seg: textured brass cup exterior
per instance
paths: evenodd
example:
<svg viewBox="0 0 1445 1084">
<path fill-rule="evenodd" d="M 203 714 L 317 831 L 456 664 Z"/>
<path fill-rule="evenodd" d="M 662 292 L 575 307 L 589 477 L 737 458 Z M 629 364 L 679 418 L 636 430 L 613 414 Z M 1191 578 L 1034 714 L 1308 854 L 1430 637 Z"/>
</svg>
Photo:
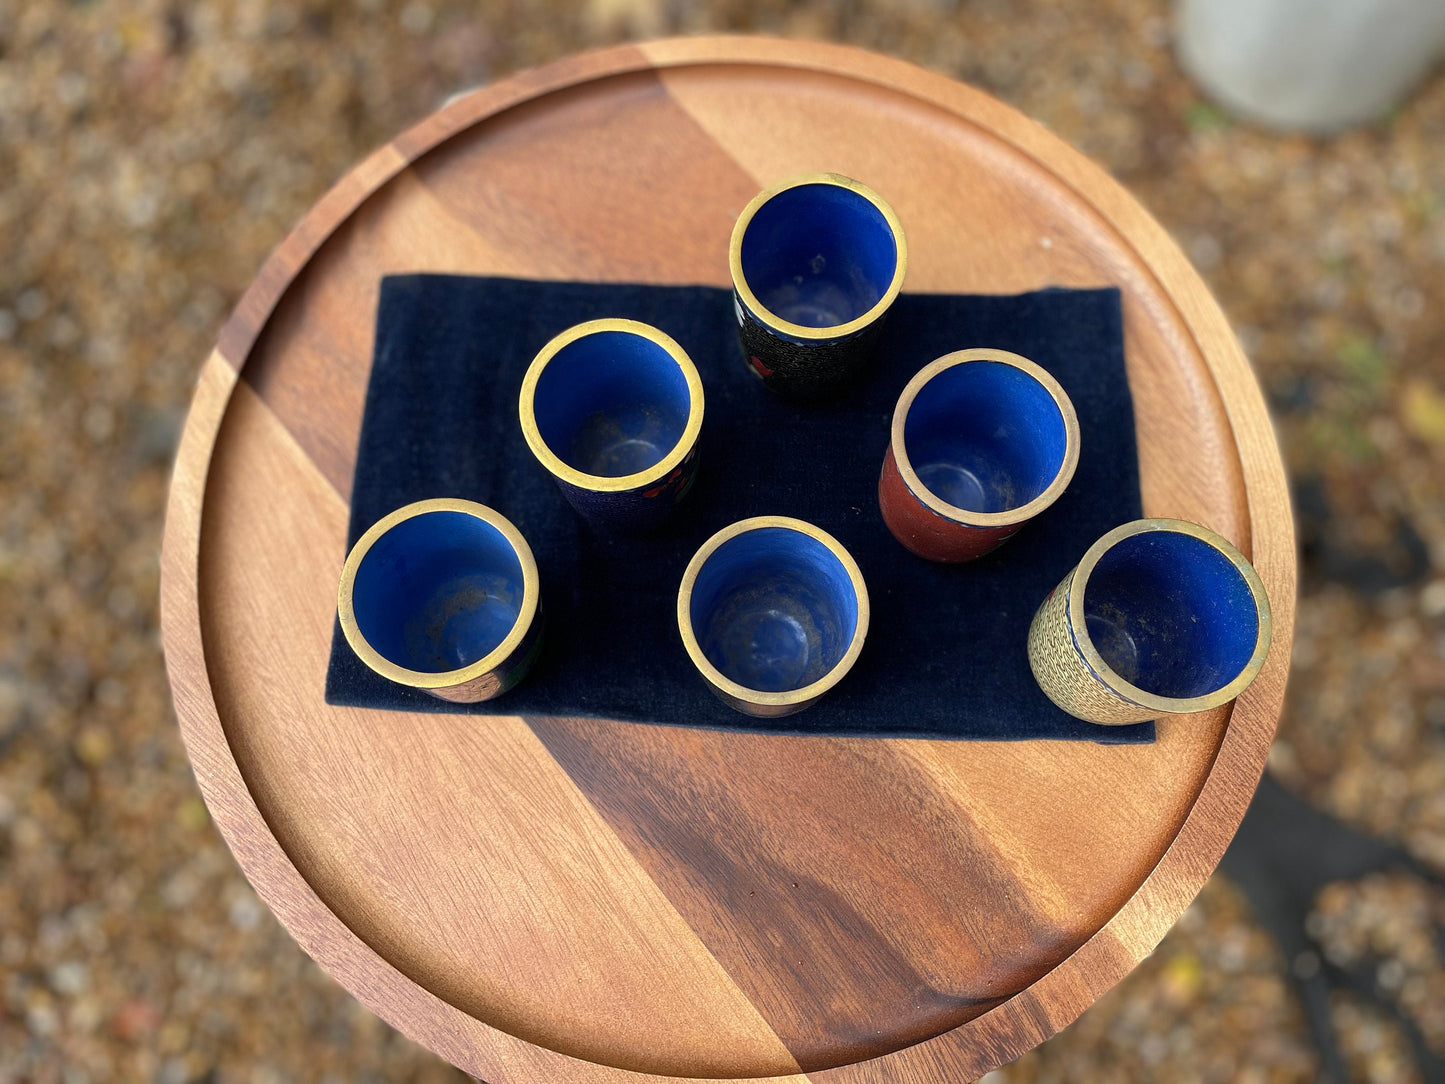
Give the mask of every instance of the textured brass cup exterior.
<svg viewBox="0 0 1445 1084">
<path fill-rule="evenodd" d="M 1264 665 L 1273 636 L 1270 603 L 1258 574 L 1238 550 L 1218 533 L 1197 524 L 1175 519 L 1151 518 L 1124 524 L 1101 537 L 1042 603 L 1031 624 L 1028 640 L 1029 663 L 1039 685 L 1053 703 L 1072 716 L 1101 725 L 1125 725 L 1212 709 L 1232 701 L 1250 685 Z M 1173 531 L 1190 535 L 1212 546 L 1240 573 L 1254 601 L 1258 624 L 1254 652 L 1236 677 L 1222 687 L 1201 696 L 1179 698 L 1156 695 L 1129 683 L 1106 663 L 1090 638 L 1085 618 L 1085 594 L 1091 572 L 1108 550 L 1124 539 L 1149 531 Z"/>
</svg>

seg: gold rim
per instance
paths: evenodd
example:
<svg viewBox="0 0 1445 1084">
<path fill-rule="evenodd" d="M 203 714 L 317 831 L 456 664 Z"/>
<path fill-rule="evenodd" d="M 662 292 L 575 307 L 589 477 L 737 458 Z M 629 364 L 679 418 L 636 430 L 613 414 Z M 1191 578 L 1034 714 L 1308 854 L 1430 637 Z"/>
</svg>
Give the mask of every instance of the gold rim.
<svg viewBox="0 0 1445 1084">
<path fill-rule="evenodd" d="M 1103 536 L 1085 553 L 1069 581 L 1068 616 L 1071 633 L 1088 665 L 1108 689 L 1139 706 L 1172 714 L 1185 714 L 1207 710 L 1231 701 L 1247 687 L 1262 669 L 1272 641 L 1272 618 L 1270 604 L 1262 582 L 1253 566 L 1229 541 L 1210 529 L 1188 521 L 1165 518 L 1147 518 L 1120 525 Z M 1203 541 L 1225 557 L 1244 579 L 1255 603 L 1258 625 L 1255 649 L 1248 663 L 1233 681 L 1213 692 L 1192 698 L 1172 698 L 1150 693 L 1123 679 L 1103 660 L 1088 634 L 1084 610 L 1084 596 L 1089 576 L 1105 553 L 1125 538 L 1154 531 L 1166 531 L 1186 534 Z"/>
<path fill-rule="evenodd" d="M 944 518 L 970 526 L 985 528 L 1005 526 L 1025 522 L 1052 504 L 1068 486 L 1076 470 L 1080 453 L 1080 431 L 1074 406 L 1056 379 L 1039 365 L 1017 354 L 998 349 L 974 348 L 945 355 L 921 369 L 906 386 L 895 408 L 891 430 L 891 446 L 899 472 L 909 491 L 930 509 Z M 1024 505 L 1000 512 L 978 512 L 957 507 L 941 499 L 924 485 L 918 477 L 908 456 L 904 437 L 908 412 L 922 388 L 941 372 L 959 365 L 980 361 L 1000 363 L 1020 370 L 1034 379 L 1048 392 L 1063 420 L 1066 439 L 1065 453 L 1057 473 L 1042 493 Z"/>
<path fill-rule="evenodd" d="M 560 333 L 545 345 L 532 361 L 525 375 L 520 395 L 519 410 L 523 434 L 532 452 L 550 473 L 576 487 L 597 492 L 623 492 L 644 487 L 664 478 L 685 459 L 695 443 L 701 427 L 704 409 L 703 387 L 698 373 L 690 358 L 675 340 L 651 325 L 628 319 L 604 318 L 578 324 Z M 536 386 L 548 363 L 565 347 L 582 338 L 605 332 L 620 332 L 641 337 L 661 347 L 677 364 L 686 381 L 690 398 L 688 418 L 681 436 L 666 456 L 646 470 L 623 476 L 600 476 L 584 473 L 569 465 L 550 449 L 539 432 L 534 413 Z"/>
<path fill-rule="evenodd" d="M 851 555 L 834 537 L 814 525 L 790 517 L 762 516 L 738 521 L 717 532 L 700 547 L 685 570 L 678 593 L 677 612 L 678 625 L 686 649 L 695 666 L 711 684 L 735 699 L 760 706 L 788 706 L 814 699 L 836 685 L 849 671 L 861 651 L 869 623 L 870 608 L 867 591 L 860 569 Z M 724 543 L 744 533 L 765 528 L 784 528 L 803 534 L 823 544 L 839 561 L 847 573 L 855 593 L 858 614 L 853 637 L 843 656 L 822 678 L 800 689 L 780 692 L 767 692 L 748 688 L 726 677 L 704 656 L 692 627 L 690 604 L 695 581 L 708 558 Z"/>
<path fill-rule="evenodd" d="M 732 281 L 747 308 L 759 320 L 782 335 L 804 340 L 822 340 L 844 337 L 866 327 L 886 311 L 901 290 L 907 263 L 907 246 L 901 224 L 891 206 L 872 189 L 850 178 L 836 173 L 816 172 L 793 177 L 761 192 L 746 206 L 734 225 L 729 248 L 729 258 Z M 742 269 L 741 250 L 744 234 L 757 211 L 774 196 L 791 189 L 816 184 L 826 184 L 846 189 L 864 198 L 882 214 L 894 239 L 896 252 L 895 270 L 889 285 L 878 302 L 861 316 L 842 324 L 822 328 L 799 325 L 778 317 L 760 303 L 748 283 Z"/>
<path fill-rule="evenodd" d="M 535 617 L 539 596 L 539 578 L 533 554 L 526 540 L 511 522 L 495 510 L 475 502 L 453 498 L 440 498 L 420 501 L 395 510 L 372 525 L 353 547 L 344 564 L 338 592 L 338 616 L 345 636 L 352 649 L 371 669 L 394 682 L 422 689 L 445 688 L 465 683 L 490 672 L 506 660 L 524 639 Z M 369 642 L 359 629 L 354 612 L 354 589 L 357 572 L 368 552 L 383 535 L 402 522 L 427 514 L 441 511 L 464 513 L 488 523 L 503 535 L 517 556 L 523 572 L 523 600 L 516 622 L 500 644 L 480 660 L 456 670 L 435 673 L 410 670 L 384 658 Z"/>
</svg>

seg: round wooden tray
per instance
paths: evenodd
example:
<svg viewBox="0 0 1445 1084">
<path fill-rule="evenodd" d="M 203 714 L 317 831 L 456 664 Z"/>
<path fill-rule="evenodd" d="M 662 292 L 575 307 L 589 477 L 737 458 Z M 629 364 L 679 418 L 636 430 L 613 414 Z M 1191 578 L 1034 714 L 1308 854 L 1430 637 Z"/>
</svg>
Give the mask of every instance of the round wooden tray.
<svg viewBox="0 0 1445 1084">
<path fill-rule="evenodd" d="M 163 628 L 176 708 L 197 778 L 214 818 L 252 884 L 306 951 L 374 1012 L 458 1066 L 495 1083 L 767 1078 L 822 1082 L 961 1082 L 1014 1058 L 1070 1022 L 1153 948 L 1215 867 L 1256 785 L 1281 707 L 1293 625 L 1295 554 L 1283 471 L 1259 389 L 1216 304 L 1166 233 L 1108 176 L 1034 123 L 979 92 L 896 61 L 841 47 L 757 39 L 702 38 L 620 48 L 567 60 L 464 96 L 372 155 L 323 198 L 265 264 L 204 366 L 175 469 L 163 555 Z M 804 170 L 839 170 L 884 192 L 909 234 L 909 291 L 1013 292 L 1054 284 L 1122 287 L 1146 515 L 1191 518 L 1219 530 L 1253 558 L 1273 600 L 1276 642 L 1263 675 L 1232 708 L 1162 723 L 1154 746 L 796 738 L 582 720 L 408 715 L 325 706 L 322 694 L 380 275 L 416 271 L 727 285 L 729 227 L 760 187 Z"/>
</svg>

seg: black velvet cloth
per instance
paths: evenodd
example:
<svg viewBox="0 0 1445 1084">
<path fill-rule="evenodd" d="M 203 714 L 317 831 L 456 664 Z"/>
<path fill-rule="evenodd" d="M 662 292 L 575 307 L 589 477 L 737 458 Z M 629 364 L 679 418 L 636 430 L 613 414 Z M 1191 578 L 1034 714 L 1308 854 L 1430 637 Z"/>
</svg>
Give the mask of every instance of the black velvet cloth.
<svg viewBox="0 0 1445 1084">
<path fill-rule="evenodd" d="M 326 702 L 379 708 L 477 714 L 592 716 L 643 722 L 808 734 L 1003 739 L 1048 738 L 1133 743 L 1153 741 L 1154 724 L 1104 728 L 1076 720 L 1051 705 L 1032 678 L 1025 647 L 1034 610 L 1100 534 L 1141 514 L 1133 412 L 1124 366 L 1119 291 L 1051 289 L 1018 296 L 901 295 L 889 315 L 873 375 L 841 400 L 811 407 L 787 403 L 766 390 L 741 359 L 730 289 L 407 275 L 382 282 L 375 348 L 351 499 L 350 545 L 378 518 L 411 501 L 442 496 L 469 498 L 495 508 L 514 522 L 535 550 L 547 626 L 542 657 L 522 685 L 493 701 L 459 706 L 389 682 L 362 665 L 336 627 L 326 685 Z M 966 565 L 938 565 L 913 557 L 887 533 L 875 495 L 896 398 L 919 367 L 946 353 L 975 345 L 1011 349 L 1054 373 L 1073 401 L 1081 425 L 1081 458 L 1074 481 L 1059 501 L 992 554 Z M 610 315 L 653 323 L 681 343 L 701 372 L 706 402 L 697 484 L 676 518 L 655 534 L 639 538 L 601 536 L 574 514 L 522 438 L 517 415 L 520 384 L 531 358 L 556 333 L 579 322 Z M 815 706 L 772 722 L 740 715 L 714 698 L 684 650 L 675 620 L 676 591 L 686 564 L 705 538 L 732 521 L 767 513 L 801 518 L 833 534 L 857 559 L 868 588 L 873 613 L 865 647 L 854 669 Z"/>
</svg>

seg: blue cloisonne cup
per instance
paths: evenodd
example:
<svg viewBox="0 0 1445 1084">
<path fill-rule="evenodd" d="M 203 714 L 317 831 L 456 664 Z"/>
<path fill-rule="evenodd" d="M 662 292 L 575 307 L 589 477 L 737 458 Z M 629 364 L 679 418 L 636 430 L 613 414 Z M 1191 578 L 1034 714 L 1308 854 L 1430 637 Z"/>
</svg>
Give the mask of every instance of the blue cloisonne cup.
<svg viewBox="0 0 1445 1084">
<path fill-rule="evenodd" d="M 839 174 L 817 173 L 789 179 L 759 194 L 746 207 L 735 224 L 730 243 L 730 265 L 740 340 L 747 363 L 769 388 L 791 399 L 814 400 L 836 395 L 859 379 L 873 356 L 885 314 L 901 289 L 908 256 L 902 227 L 892 208 L 870 188 Z"/>
<path fill-rule="evenodd" d="M 955 352 L 926 365 L 912 378 L 897 402 L 879 484 L 879 506 L 891 534 L 910 551 L 929 560 L 947 562 L 969 561 L 993 550 L 1054 503 L 1072 481 L 1080 454 L 1080 431 L 1074 406 L 1055 378 L 1033 361 L 1003 350 L 979 348 Z"/>
<path fill-rule="evenodd" d="M 764 516 L 737 522 L 714 535 L 697 551 L 685 571 L 678 594 L 677 619 L 686 651 L 715 694 L 732 708 L 755 717 L 786 716 L 808 707 L 844 677 L 860 654 L 869 623 L 869 600 L 861 573 L 851 555 L 829 534 L 810 524 L 786 517 Z"/>
<path fill-rule="evenodd" d="M 1064 711 L 1089 722 L 1116 725 L 1208 710 L 1227 703 L 1242 693 L 1261 671 L 1271 643 L 1271 607 L 1258 574 L 1238 550 L 1220 535 L 1199 525 L 1175 519 L 1142 519 L 1115 528 L 1097 541 L 1040 607 L 1030 627 L 1028 649 L 1032 670 L 1043 691 Z"/>
<path fill-rule="evenodd" d="M 542 633 L 537 567 L 527 541 L 507 519 L 491 508 L 465 500 L 444 498 L 415 502 L 385 516 L 360 537 L 345 561 L 339 587 L 338 614 L 342 630 L 353 651 L 369 668 L 390 680 L 456 703 L 490 700 L 520 683 L 540 652 Z"/>
<path fill-rule="evenodd" d="M 704 412 L 703 388 L 695 366 L 676 341 L 654 327 L 633 320 L 601 319 L 577 325 L 554 337 L 533 360 L 524 378 L 519 403 L 522 431 L 532 452 L 553 477 L 573 509 L 599 527 L 633 531 L 657 527 L 689 492 L 695 479 L 698 439 Z"/>
</svg>

